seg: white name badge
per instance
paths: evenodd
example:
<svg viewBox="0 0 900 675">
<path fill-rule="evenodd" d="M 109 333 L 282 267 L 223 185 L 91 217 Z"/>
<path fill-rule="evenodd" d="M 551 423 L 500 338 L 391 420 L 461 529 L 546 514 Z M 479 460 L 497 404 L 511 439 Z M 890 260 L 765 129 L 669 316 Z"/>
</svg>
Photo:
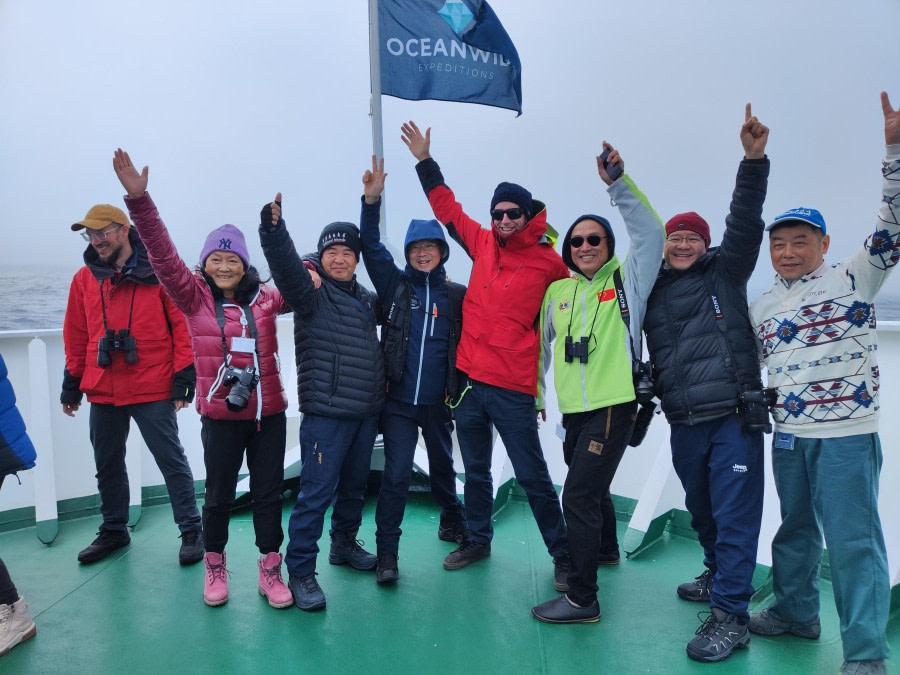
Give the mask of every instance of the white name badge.
<svg viewBox="0 0 900 675">
<path fill-rule="evenodd" d="M 560 422 L 556 424 L 555 432 L 556 436 L 560 438 L 564 443 L 566 436 L 566 430 Z"/>
<path fill-rule="evenodd" d="M 231 340 L 231 351 L 235 352 L 252 353 L 255 351 L 255 341 L 253 338 L 239 337 L 233 337 Z"/>
</svg>

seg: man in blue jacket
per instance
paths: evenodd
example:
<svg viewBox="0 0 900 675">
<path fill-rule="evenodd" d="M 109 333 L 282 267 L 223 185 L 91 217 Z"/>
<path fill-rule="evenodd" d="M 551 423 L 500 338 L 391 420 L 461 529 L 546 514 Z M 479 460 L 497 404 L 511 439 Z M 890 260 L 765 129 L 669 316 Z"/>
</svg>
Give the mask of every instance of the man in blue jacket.
<svg viewBox="0 0 900 675">
<path fill-rule="evenodd" d="M 462 542 L 468 534 L 462 505 L 456 493 L 452 453 L 452 423 L 445 397 L 457 395 L 456 347 L 461 335 L 462 308 L 465 286 L 447 281 L 444 265 L 449 256 L 449 248 L 440 225 L 436 220 L 412 220 L 403 246 L 408 265 L 402 271 L 380 239 L 379 212 L 385 177 L 383 160 L 372 157 L 372 169 L 363 175 L 364 191 L 360 232 L 363 258 L 377 293 L 382 317 L 382 337 L 387 383 L 387 399 L 382 417 L 385 457 L 383 477 L 376 510 L 377 583 L 395 582 L 399 577 L 397 562 L 402 522 L 420 427 L 426 444 L 432 493 L 442 509 L 438 537 L 445 541 Z"/>
</svg>

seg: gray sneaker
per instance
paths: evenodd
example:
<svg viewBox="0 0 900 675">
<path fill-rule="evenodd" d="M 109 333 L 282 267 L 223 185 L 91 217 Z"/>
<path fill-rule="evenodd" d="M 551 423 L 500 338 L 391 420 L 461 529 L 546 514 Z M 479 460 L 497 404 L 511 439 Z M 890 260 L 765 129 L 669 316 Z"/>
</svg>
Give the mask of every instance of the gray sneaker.
<svg viewBox="0 0 900 675">
<path fill-rule="evenodd" d="M 886 663 L 882 660 L 865 660 L 863 661 L 850 661 L 844 662 L 839 672 L 839 675 L 887 675 Z"/>
<path fill-rule="evenodd" d="M 302 577 L 289 577 L 289 587 L 293 596 L 295 605 L 302 610 L 311 611 L 324 608 L 326 604 L 325 596 L 316 579 L 316 572 Z"/>
<path fill-rule="evenodd" d="M 677 591 L 677 596 L 685 600 L 700 602 L 709 602 L 711 589 L 713 584 L 713 572 L 707 569 L 693 581 L 684 583 L 678 586 Z"/>
<path fill-rule="evenodd" d="M 709 616 L 697 631 L 695 636 L 688 644 L 686 649 L 689 657 L 695 660 L 703 662 L 717 662 L 728 658 L 735 649 L 746 647 L 750 640 L 747 621 L 714 607 L 711 611 Z"/>
<path fill-rule="evenodd" d="M 812 621 L 804 623 L 793 623 L 780 620 L 767 609 L 760 612 L 755 612 L 750 614 L 748 625 L 750 631 L 760 635 L 773 636 L 788 633 L 807 639 L 819 639 L 821 632 L 820 620 L 818 616 Z"/>
<path fill-rule="evenodd" d="M 331 537 L 331 547 L 329 555 L 329 563 L 336 565 L 347 564 L 358 570 L 373 570 L 377 564 L 377 556 L 362 549 L 363 542 L 354 539 L 356 533 L 334 532 Z"/>
</svg>

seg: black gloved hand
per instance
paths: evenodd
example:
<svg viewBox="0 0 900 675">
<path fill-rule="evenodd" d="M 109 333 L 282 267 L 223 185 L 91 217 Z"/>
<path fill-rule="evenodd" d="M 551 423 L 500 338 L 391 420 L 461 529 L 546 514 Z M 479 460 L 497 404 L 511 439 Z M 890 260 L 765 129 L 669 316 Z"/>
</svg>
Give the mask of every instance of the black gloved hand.
<svg viewBox="0 0 900 675">
<path fill-rule="evenodd" d="M 261 227 L 269 229 L 273 229 L 284 226 L 285 224 L 283 217 L 279 217 L 277 224 L 272 223 L 273 216 L 272 209 L 272 202 L 267 202 L 260 211 Z M 281 201 L 277 201 L 275 203 L 281 208 Z"/>
</svg>

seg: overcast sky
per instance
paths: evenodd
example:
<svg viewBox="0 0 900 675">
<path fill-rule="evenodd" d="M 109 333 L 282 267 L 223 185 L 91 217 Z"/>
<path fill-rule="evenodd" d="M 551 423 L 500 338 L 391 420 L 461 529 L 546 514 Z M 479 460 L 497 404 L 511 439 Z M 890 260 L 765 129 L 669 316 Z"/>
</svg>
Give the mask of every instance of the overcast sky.
<svg viewBox="0 0 900 675">
<path fill-rule="evenodd" d="M 625 249 L 624 225 L 606 197 L 593 160 L 605 138 L 621 149 L 627 169 L 663 218 L 694 209 L 711 223 L 714 241 L 720 239 L 741 151 L 738 134 L 747 100 L 771 132 L 768 153 L 773 163 L 764 218 L 802 204 L 821 209 L 833 234 L 832 260 L 856 248 L 873 222 L 879 202 L 883 128 L 878 93 L 885 88 L 900 106 L 900 81 L 896 59 L 900 4 L 895 0 L 760 0 L 748 3 L 705 1 L 492 0 L 491 4 L 517 47 L 522 64 L 523 114 L 484 106 L 384 98 L 387 217 L 391 234 L 400 238 L 411 218 L 431 217 L 398 126 L 409 118 L 432 128 L 432 153 L 469 214 L 484 219 L 495 184 L 504 179 L 521 183 L 548 204 L 549 221 L 562 231 L 584 211 L 609 215 Z M 333 220 L 359 221 L 360 178 L 371 157 L 367 3 L 363 0 L 316 2 L 127 0 L 0 0 L 0 220 L 4 233 L 4 263 L 77 268 L 83 244 L 68 227 L 97 202 L 122 203 L 122 190 L 110 166 L 114 148 L 126 148 L 137 165 L 150 164 L 150 190 L 184 258 L 193 264 L 209 230 L 229 221 L 246 231 L 253 262 L 265 269 L 255 230 L 261 205 L 282 190 L 287 224 L 300 250 L 311 250 L 322 227 Z M 449 268 L 454 279 L 466 281 L 469 267 L 460 249 L 454 247 Z M 765 252 L 750 288 L 764 288 L 772 274 Z"/>
</svg>

